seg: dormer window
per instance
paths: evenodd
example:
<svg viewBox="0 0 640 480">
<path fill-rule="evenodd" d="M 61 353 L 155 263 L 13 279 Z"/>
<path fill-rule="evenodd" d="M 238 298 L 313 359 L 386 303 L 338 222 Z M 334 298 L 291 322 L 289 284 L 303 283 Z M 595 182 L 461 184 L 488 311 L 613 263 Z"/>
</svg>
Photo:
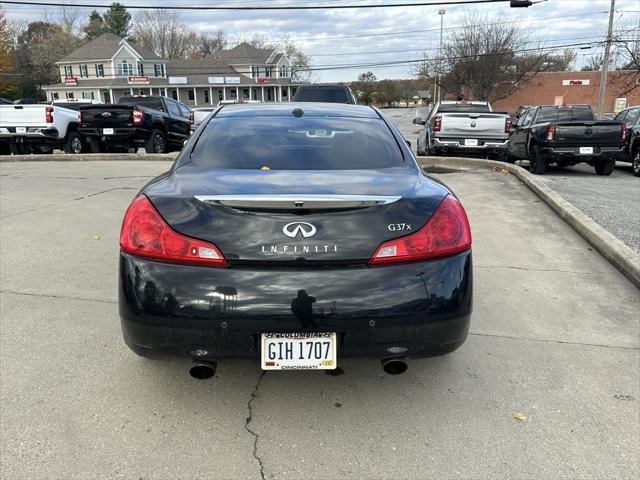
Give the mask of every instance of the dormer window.
<svg viewBox="0 0 640 480">
<path fill-rule="evenodd" d="M 117 75 L 120 76 L 133 76 L 134 74 L 134 68 L 133 64 L 129 62 L 125 59 L 126 60 L 122 60 L 122 62 L 117 65 Z"/>
<path fill-rule="evenodd" d="M 279 76 L 282 77 L 289 77 L 289 70 L 287 65 L 281 65 L 279 69 Z"/>
<path fill-rule="evenodd" d="M 165 73 L 164 68 L 164 64 L 154 64 L 154 73 L 155 77 L 164 77 Z"/>
</svg>

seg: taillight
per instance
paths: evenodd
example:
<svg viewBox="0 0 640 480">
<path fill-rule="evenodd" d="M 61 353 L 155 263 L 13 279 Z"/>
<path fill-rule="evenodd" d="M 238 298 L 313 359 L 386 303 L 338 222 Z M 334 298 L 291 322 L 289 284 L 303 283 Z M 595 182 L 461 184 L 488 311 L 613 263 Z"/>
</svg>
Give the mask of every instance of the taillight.
<svg viewBox="0 0 640 480">
<path fill-rule="evenodd" d="M 192 111 L 191 110 L 189 120 L 192 125 L 194 124 L 194 112 Z"/>
<path fill-rule="evenodd" d="M 555 133 L 556 129 L 555 125 L 548 125 L 546 129 L 546 140 L 549 141 L 554 141 L 555 139 Z"/>
<path fill-rule="evenodd" d="M 125 213 L 120 236 L 120 246 L 122 251 L 135 255 L 172 262 L 198 264 L 223 267 L 228 265 L 222 254 L 215 245 L 177 233 L 166 223 L 146 196 L 142 195 L 133 201 Z"/>
<path fill-rule="evenodd" d="M 82 122 L 82 113 L 83 112 L 79 111 L 77 113 L 77 122 L 80 123 Z"/>
<path fill-rule="evenodd" d="M 620 132 L 621 140 L 623 140 L 623 142 L 626 138 L 626 124 L 624 123 L 622 123 Z"/>
<path fill-rule="evenodd" d="M 509 134 L 511 130 L 512 122 L 510 115 L 509 117 L 508 115 L 505 119 L 504 133 L 505 133 Z"/>
<path fill-rule="evenodd" d="M 461 204 L 455 197 L 448 194 L 428 221 L 421 229 L 412 234 L 385 242 L 380 245 L 370 260 L 369 264 L 374 264 L 409 261 L 439 257 L 459 253 L 470 249 L 472 242 L 470 228 L 466 214 Z"/>
<path fill-rule="evenodd" d="M 138 124 L 142 123 L 144 117 L 144 113 L 142 111 L 135 109 L 134 109 L 132 113 L 133 120 L 133 124 Z"/>
<path fill-rule="evenodd" d="M 48 107 L 45 108 L 45 123 L 52 123 L 54 122 L 53 113 L 53 107 L 48 106 Z"/>
<path fill-rule="evenodd" d="M 437 114 L 434 118 L 434 123 L 433 128 L 434 132 L 441 132 L 442 118 L 440 114 Z"/>
</svg>

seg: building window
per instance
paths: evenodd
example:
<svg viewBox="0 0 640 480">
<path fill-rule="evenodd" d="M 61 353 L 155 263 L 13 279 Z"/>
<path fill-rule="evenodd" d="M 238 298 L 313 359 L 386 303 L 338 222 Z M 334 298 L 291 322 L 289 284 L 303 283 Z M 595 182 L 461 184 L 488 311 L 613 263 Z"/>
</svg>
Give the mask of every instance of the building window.
<svg viewBox="0 0 640 480">
<path fill-rule="evenodd" d="M 96 77 L 104 77 L 104 68 L 103 64 L 96 64 L 94 65 L 95 69 Z"/>
<path fill-rule="evenodd" d="M 80 77 L 83 78 L 88 78 L 88 70 L 87 65 L 80 65 L 79 70 L 80 68 Z"/>
<path fill-rule="evenodd" d="M 57 100 L 59 99 L 59 95 L 58 92 L 52 92 L 52 100 Z"/>
<path fill-rule="evenodd" d="M 126 59 L 117 65 L 117 75 L 120 76 L 133 76 L 134 74 L 133 64 L 128 62 Z"/>
<path fill-rule="evenodd" d="M 69 99 L 74 99 L 74 93 L 72 92 L 66 92 L 66 98 Z"/>
<path fill-rule="evenodd" d="M 173 89 L 172 92 L 172 97 L 174 100 L 178 100 L 177 89 Z"/>
<path fill-rule="evenodd" d="M 218 95 L 219 101 L 222 101 L 224 98 L 223 90 L 221 89 L 218 90 Z"/>
<path fill-rule="evenodd" d="M 249 90 L 250 89 L 246 88 L 244 89 L 243 90 L 243 99 L 249 99 L 250 97 Z"/>
<path fill-rule="evenodd" d="M 271 77 L 273 72 L 273 67 L 265 67 L 265 77 Z"/>
<path fill-rule="evenodd" d="M 89 99 L 93 100 L 95 99 L 95 95 L 93 91 L 83 91 L 82 94 L 82 98 L 85 99 Z"/>
<path fill-rule="evenodd" d="M 260 72 L 259 71 L 259 67 L 255 66 L 252 66 L 251 69 L 251 74 L 252 78 L 254 78 L 258 77 Z"/>
<path fill-rule="evenodd" d="M 144 76 L 144 65 L 141 63 L 140 62 L 137 66 L 138 77 L 139 76 Z"/>
<path fill-rule="evenodd" d="M 282 97 L 285 98 L 288 96 L 288 91 L 287 91 L 288 89 L 286 88 L 282 88 L 281 91 Z"/>
<path fill-rule="evenodd" d="M 188 89 L 188 98 L 190 101 L 194 101 L 195 96 L 194 89 Z"/>
<path fill-rule="evenodd" d="M 72 77 L 73 75 L 73 70 L 72 66 L 68 65 L 67 65 L 65 66 L 64 67 L 64 72 L 66 77 Z"/>
<path fill-rule="evenodd" d="M 288 67 L 287 65 L 281 65 L 279 71 L 279 76 L 282 77 L 287 77 L 289 76 Z"/>
<path fill-rule="evenodd" d="M 234 88 L 233 90 L 231 90 L 230 94 L 230 98 L 234 100 L 237 99 L 237 92 Z"/>
<path fill-rule="evenodd" d="M 209 90 L 207 89 L 205 89 L 204 92 L 204 102 L 207 104 L 211 103 L 210 102 Z"/>
<path fill-rule="evenodd" d="M 165 74 L 164 69 L 164 64 L 154 64 L 154 76 L 157 77 L 164 77 Z"/>
</svg>

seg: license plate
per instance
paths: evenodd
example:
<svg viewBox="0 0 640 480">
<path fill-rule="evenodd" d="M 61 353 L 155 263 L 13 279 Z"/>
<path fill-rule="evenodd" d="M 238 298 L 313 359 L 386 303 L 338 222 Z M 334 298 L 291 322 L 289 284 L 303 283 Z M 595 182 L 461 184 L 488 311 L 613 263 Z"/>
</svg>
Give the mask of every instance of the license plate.
<svg viewBox="0 0 640 480">
<path fill-rule="evenodd" d="M 336 350 L 337 345 L 336 338 L 336 333 L 310 333 L 267 333 L 261 335 L 261 369 L 266 370 L 328 370 L 335 369 L 337 365 Z"/>
<path fill-rule="evenodd" d="M 593 154 L 593 147 L 579 147 L 579 153 L 582 154 Z"/>
<path fill-rule="evenodd" d="M 16 127 L 16 133 L 26 133 L 27 131 L 26 127 Z"/>
<path fill-rule="evenodd" d="M 103 134 L 106 135 L 113 135 L 114 133 L 114 129 L 112 128 L 104 128 L 103 130 Z"/>
<path fill-rule="evenodd" d="M 476 139 L 466 139 L 465 142 L 465 146 L 478 146 L 478 140 Z"/>
</svg>

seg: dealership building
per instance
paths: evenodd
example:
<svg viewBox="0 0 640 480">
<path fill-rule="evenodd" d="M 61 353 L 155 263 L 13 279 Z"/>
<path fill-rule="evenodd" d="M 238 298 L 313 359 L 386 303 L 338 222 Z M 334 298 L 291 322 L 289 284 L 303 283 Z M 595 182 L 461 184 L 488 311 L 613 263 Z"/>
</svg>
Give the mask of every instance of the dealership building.
<svg viewBox="0 0 640 480">
<path fill-rule="evenodd" d="M 120 97 L 128 95 L 163 95 L 193 106 L 217 105 L 220 100 L 233 100 L 240 99 L 273 102 L 289 101 L 296 87 L 291 81 L 291 64 L 288 58 L 274 49 L 256 48 L 247 43 L 242 43 L 230 49 L 218 51 L 214 55 L 196 60 L 164 59 L 113 34 L 105 33 L 56 62 L 60 71 L 60 83 L 43 87 L 49 100 L 70 98 L 77 99 L 92 99 L 107 103 L 116 103 Z"/>
</svg>

